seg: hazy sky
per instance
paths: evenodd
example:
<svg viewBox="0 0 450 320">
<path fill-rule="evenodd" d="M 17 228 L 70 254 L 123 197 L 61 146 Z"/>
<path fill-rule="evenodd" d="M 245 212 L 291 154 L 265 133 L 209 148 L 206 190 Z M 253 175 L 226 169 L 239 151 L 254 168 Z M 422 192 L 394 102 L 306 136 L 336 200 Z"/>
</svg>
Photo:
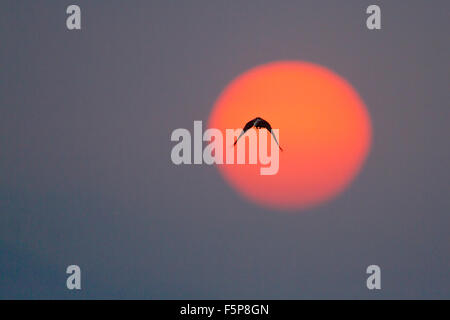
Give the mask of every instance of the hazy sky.
<svg viewBox="0 0 450 320">
<path fill-rule="evenodd" d="M 440 1 L 132 1 L 3 1 L 0 5 L 0 298 L 270 298 L 279 299 L 324 298 L 450 298 L 450 236 L 449 59 L 450 1 Z M 348 189 L 335 200 L 314 209 L 288 214 L 254 206 L 231 189 L 213 166 L 175 166 L 170 159 L 170 133 L 176 128 L 192 128 L 194 120 L 207 120 L 214 101 L 226 85 L 240 73 L 259 64 L 282 59 L 303 60 L 321 64 L 350 81 L 367 105 L 373 125 L 373 145 L 362 172 Z M 82 290 L 77 292 L 66 290 L 66 266 L 77 263 L 82 269 Z M 376 292 L 366 289 L 366 267 L 372 263 L 381 266 L 383 288 Z M 82 9 L 82 31 L 66 30 L 66 7 L 75 2 Z M 375 3 L 381 6 L 382 30 L 370 32 L 365 25 L 367 6 Z"/>
</svg>

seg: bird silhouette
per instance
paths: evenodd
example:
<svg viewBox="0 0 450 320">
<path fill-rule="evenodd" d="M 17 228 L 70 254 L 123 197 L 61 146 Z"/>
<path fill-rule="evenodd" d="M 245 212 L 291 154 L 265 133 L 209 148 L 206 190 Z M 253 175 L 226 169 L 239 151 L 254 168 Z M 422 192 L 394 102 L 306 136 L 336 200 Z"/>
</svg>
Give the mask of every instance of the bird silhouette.
<svg viewBox="0 0 450 320">
<path fill-rule="evenodd" d="M 277 139 L 272 130 L 272 128 L 270 124 L 265 120 L 259 117 L 257 117 L 247 122 L 247 123 L 244 127 L 242 132 L 236 140 L 233 145 L 234 147 L 238 141 L 245 133 L 247 131 L 251 128 L 254 127 L 257 129 L 265 128 L 266 129 L 271 133 L 280 150 L 283 151 L 283 150 L 279 144 Z"/>
</svg>

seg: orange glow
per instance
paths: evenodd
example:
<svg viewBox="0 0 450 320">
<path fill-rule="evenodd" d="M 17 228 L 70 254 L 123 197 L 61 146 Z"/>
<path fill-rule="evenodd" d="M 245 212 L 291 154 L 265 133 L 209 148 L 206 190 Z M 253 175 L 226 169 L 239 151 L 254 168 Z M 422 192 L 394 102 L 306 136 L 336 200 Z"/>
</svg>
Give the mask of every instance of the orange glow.
<svg viewBox="0 0 450 320">
<path fill-rule="evenodd" d="M 289 61 L 283 61 L 262 65 L 245 72 L 230 83 L 224 90 L 216 102 L 210 116 L 208 127 L 220 129 L 225 137 L 225 129 L 243 128 L 246 122 L 258 116 L 268 121 L 274 129 L 279 129 L 279 141 L 284 150 L 280 154 L 278 174 L 271 176 L 260 175 L 260 165 L 240 164 L 218 165 L 219 170 L 228 182 L 245 197 L 260 205 L 284 209 L 298 209 L 314 206 L 332 198 L 344 190 L 360 170 L 370 148 L 371 132 L 370 120 L 363 101 L 349 83 L 331 71 L 321 66 L 309 63 Z"/>
</svg>

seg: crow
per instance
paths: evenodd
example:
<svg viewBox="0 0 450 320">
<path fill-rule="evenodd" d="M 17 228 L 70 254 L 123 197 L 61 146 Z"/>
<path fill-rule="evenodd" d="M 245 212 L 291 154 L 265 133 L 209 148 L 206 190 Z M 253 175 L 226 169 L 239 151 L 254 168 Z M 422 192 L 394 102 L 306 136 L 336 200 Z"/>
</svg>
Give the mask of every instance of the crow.
<svg viewBox="0 0 450 320">
<path fill-rule="evenodd" d="M 256 117 L 247 123 L 244 127 L 242 132 L 236 140 L 233 145 L 234 146 L 237 142 L 245 133 L 247 131 L 251 128 L 254 127 L 257 129 L 265 128 L 266 129 L 271 133 L 280 150 L 283 151 L 283 150 L 279 144 L 276 137 L 273 132 L 272 129 L 271 125 L 265 120 L 259 117 Z"/>
</svg>

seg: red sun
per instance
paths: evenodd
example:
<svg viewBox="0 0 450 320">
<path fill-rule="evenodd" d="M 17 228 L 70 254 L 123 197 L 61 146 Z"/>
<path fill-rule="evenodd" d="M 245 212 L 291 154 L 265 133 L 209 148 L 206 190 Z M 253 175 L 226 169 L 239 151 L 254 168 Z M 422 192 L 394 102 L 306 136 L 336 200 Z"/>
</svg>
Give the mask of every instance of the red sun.
<svg viewBox="0 0 450 320">
<path fill-rule="evenodd" d="M 279 172 L 274 175 L 260 175 L 260 164 L 223 164 L 217 165 L 225 180 L 244 197 L 260 205 L 281 209 L 298 209 L 310 207 L 320 204 L 336 196 L 346 188 L 358 173 L 370 149 L 371 133 L 370 119 L 364 103 L 355 90 L 346 80 L 324 67 L 311 63 L 291 61 L 281 61 L 262 65 L 245 72 L 232 81 L 224 90 L 216 101 L 209 120 L 209 128 L 216 128 L 222 131 L 225 137 L 225 129 L 242 128 L 248 121 L 256 117 L 260 117 L 268 121 L 274 129 L 279 129 L 279 142 L 285 151 L 279 153 Z"/>
</svg>

